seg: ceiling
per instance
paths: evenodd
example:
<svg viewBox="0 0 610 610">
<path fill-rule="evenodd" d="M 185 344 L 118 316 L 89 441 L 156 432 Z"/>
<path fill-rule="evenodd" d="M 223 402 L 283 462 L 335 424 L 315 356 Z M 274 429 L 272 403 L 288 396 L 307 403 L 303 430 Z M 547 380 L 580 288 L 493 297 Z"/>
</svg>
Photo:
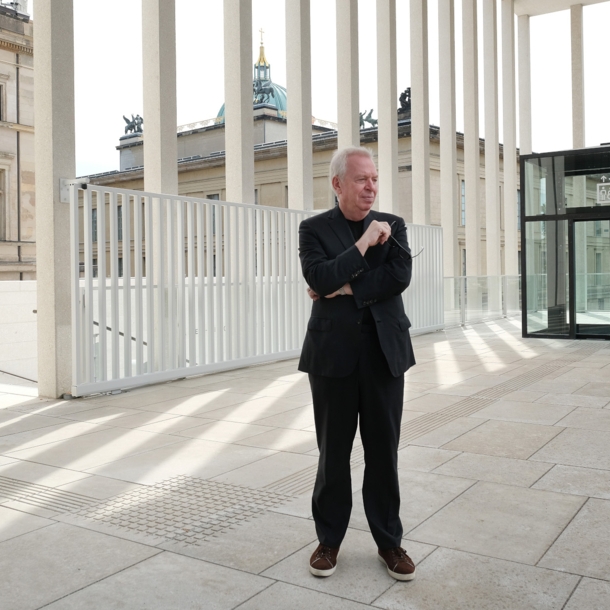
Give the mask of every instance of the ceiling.
<svg viewBox="0 0 610 610">
<path fill-rule="evenodd" d="M 607 2 L 610 0 L 515 0 L 514 5 L 515 15 L 529 15 L 534 16 L 568 9 L 573 5 L 579 5 L 577 4 L 588 5 L 597 4 L 603 2 Z"/>
</svg>

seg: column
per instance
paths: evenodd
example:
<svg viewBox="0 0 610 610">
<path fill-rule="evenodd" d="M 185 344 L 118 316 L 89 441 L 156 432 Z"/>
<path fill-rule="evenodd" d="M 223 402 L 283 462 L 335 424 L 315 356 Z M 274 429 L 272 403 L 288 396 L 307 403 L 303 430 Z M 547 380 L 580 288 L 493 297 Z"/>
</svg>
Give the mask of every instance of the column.
<svg viewBox="0 0 610 610">
<path fill-rule="evenodd" d="M 338 114 L 338 149 L 360 145 L 359 104 L 359 69 L 358 46 L 358 0 L 336 0 L 337 65 L 337 92 Z"/>
<path fill-rule="evenodd" d="M 142 0 L 143 87 L 144 143 L 144 187 L 146 191 L 167 194 L 178 194 L 177 148 L 176 53 L 175 11 L 175 0 Z"/>
<path fill-rule="evenodd" d="M 479 195 L 480 165 L 479 138 L 478 65 L 477 20 L 477 0 L 463 0 L 462 4 L 463 12 L 463 51 L 464 93 L 464 151 L 466 210 L 465 238 L 466 244 L 466 276 L 481 276 L 481 249 Z"/>
<path fill-rule="evenodd" d="M 430 225 L 430 155 L 429 132 L 429 98 L 428 75 L 428 33 L 427 0 L 411 0 L 410 5 L 411 82 L 411 138 L 412 160 L 412 199 L 413 223 Z"/>
<path fill-rule="evenodd" d="M 530 45 L 530 19 L 529 15 L 521 15 L 518 19 L 519 82 L 519 139 L 520 155 L 532 154 L 532 121 L 531 98 L 531 68 Z"/>
<path fill-rule="evenodd" d="M 225 71 L 225 157 L 226 197 L 227 201 L 241 203 L 254 203 L 253 103 L 252 8 L 251 0 L 224 0 L 224 49 Z"/>
<path fill-rule="evenodd" d="M 504 194 L 505 275 L 510 276 L 518 275 L 517 181 L 516 144 L 516 98 L 514 0 L 502 0 L 502 33 L 503 97 L 503 160 Z"/>
<path fill-rule="evenodd" d="M 393 213 L 398 213 L 398 170 L 397 147 L 398 134 L 397 125 L 397 74 L 396 51 L 396 5 L 395 0 L 377 0 L 376 5 L 377 30 L 378 114 L 378 133 L 379 209 L 384 212 Z"/>
<path fill-rule="evenodd" d="M 486 232 L 487 276 L 499 277 L 501 273 L 501 260 L 499 179 L 498 76 L 497 29 L 497 17 L 496 0 L 483 0 L 484 72 L 485 126 L 485 187 L 486 209 Z"/>
<path fill-rule="evenodd" d="M 585 101 L 584 78 L 583 17 L 583 4 L 571 6 L 571 55 L 572 87 L 572 111 L 573 133 L 573 148 L 585 148 Z"/>
<path fill-rule="evenodd" d="M 38 388 L 40 396 L 56 398 L 71 392 L 71 370 L 72 364 L 70 230 L 69 204 L 60 202 L 59 184 L 61 178 L 75 178 L 74 75 L 73 0 L 38 0 L 36 7 L 36 26 L 34 32 L 34 66 L 36 78 L 35 115 L 36 132 L 35 137 L 37 254 Z"/>
<path fill-rule="evenodd" d="M 313 167 L 312 152 L 311 67 L 310 12 L 310 0 L 286 0 L 286 63 L 288 104 L 287 111 L 287 133 L 288 195 L 290 208 L 309 210 L 313 209 Z"/>
<path fill-rule="evenodd" d="M 456 265 L 459 264 L 457 234 L 457 223 L 456 214 L 458 203 L 456 121 L 455 39 L 455 15 L 454 0 L 439 0 L 439 32 L 440 128 L 440 157 L 441 223 L 443 230 L 443 266 L 445 278 L 460 275 Z"/>
</svg>

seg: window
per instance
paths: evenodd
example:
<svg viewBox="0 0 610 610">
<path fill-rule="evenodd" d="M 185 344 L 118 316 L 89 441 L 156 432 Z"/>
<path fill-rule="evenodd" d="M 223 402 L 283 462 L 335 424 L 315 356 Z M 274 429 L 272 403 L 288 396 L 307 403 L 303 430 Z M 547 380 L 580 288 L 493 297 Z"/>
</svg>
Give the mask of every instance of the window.
<svg viewBox="0 0 610 610">
<path fill-rule="evenodd" d="M 122 242 L 123 236 L 123 232 L 122 211 L 122 205 L 117 206 L 117 239 Z"/>
<path fill-rule="evenodd" d="M 462 268 L 462 276 L 466 276 L 466 250 L 465 248 L 461 250 Z"/>
<path fill-rule="evenodd" d="M 466 214 L 466 209 L 465 186 L 465 180 L 461 180 L 461 187 L 460 194 L 461 192 L 460 207 L 460 226 L 465 226 Z"/>
<path fill-rule="evenodd" d="M 601 286 L 602 260 L 602 252 L 595 252 L 595 280 L 594 284 L 597 286 Z"/>
<path fill-rule="evenodd" d="M 98 228 L 97 223 L 97 212 L 98 212 L 97 208 L 93 208 L 92 211 L 92 240 L 93 242 L 97 242 L 97 232 Z"/>
<path fill-rule="evenodd" d="M 123 277 L 123 259 L 124 258 L 120 257 L 118 259 L 118 275 L 119 277 Z"/>
<path fill-rule="evenodd" d="M 257 205 L 259 204 L 259 189 L 255 189 L 254 192 L 254 204 Z"/>
<path fill-rule="evenodd" d="M 602 225 L 601 221 L 597 220 L 595 222 L 595 236 L 601 236 L 602 234 Z"/>
<path fill-rule="evenodd" d="M 517 227 L 519 231 L 521 227 L 521 191 L 517 189 Z"/>
<path fill-rule="evenodd" d="M 98 263 L 97 258 L 93 258 L 92 261 L 92 276 L 93 278 L 97 278 L 98 276 Z"/>
<path fill-rule="evenodd" d="M 4 99 L 5 89 L 4 85 L 0 85 L 0 121 L 5 121 L 5 108 Z"/>
<path fill-rule="evenodd" d="M 499 197 L 498 201 L 499 201 L 500 218 L 499 223 L 500 221 L 500 230 L 504 230 L 504 213 L 503 188 L 501 184 L 499 187 Z"/>
<path fill-rule="evenodd" d="M 289 206 L 289 198 L 288 185 L 285 185 L 285 207 L 288 208 Z"/>
</svg>

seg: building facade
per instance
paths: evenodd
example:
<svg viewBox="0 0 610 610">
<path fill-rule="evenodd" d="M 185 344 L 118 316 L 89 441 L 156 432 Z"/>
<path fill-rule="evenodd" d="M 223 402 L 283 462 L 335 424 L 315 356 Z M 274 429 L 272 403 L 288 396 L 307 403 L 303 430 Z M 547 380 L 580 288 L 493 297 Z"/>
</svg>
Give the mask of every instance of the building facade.
<svg viewBox="0 0 610 610">
<path fill-rule="evenodd" d="M 0 280 L 16 280 L 35 279 L 36 268 L 35 185 L 34 156 L 34 89 L 33 66 L 33 25 L 27 13 L 27 2 L 21 2 L 12 7 L 0 5 Z"/>
</svg>

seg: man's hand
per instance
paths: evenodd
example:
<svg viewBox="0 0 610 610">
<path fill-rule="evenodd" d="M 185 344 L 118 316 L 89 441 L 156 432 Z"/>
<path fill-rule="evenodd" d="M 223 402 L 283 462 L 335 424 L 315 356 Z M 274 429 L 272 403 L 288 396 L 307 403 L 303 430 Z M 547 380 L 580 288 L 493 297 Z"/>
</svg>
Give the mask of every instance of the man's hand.
<svg viewBox="0 0 610 610">
<path fill-rule="evenodd" d="M 308 285 L 307 290 L 308 296 L 314 301 L 315 301 L 319 300 L 320 296 L 310 287 Z"/>
<path fill-rule="evenodd" d="M 353 292 L 349 283 L 346 283 L 342 288 L 329 295 L 325 297 L 329 299 L 341 295 L 353 295 Z M 320 295 L 317 294 L 312 288 L 308 286 L 307 288 L 307 292 L 310 298 L 314 301 L 320 300 Z"/>
<path fill-rule="evenodd" d="M 373 220 L 361 238 L 356 243 L 356 245 L 363 257 L 364 256 L 369 247 L 375 246 L 379 244 L 383 244 L 390 238 L 391 232 L 391 226 L 386 222 L 381 222 Z"/>
</svg>

